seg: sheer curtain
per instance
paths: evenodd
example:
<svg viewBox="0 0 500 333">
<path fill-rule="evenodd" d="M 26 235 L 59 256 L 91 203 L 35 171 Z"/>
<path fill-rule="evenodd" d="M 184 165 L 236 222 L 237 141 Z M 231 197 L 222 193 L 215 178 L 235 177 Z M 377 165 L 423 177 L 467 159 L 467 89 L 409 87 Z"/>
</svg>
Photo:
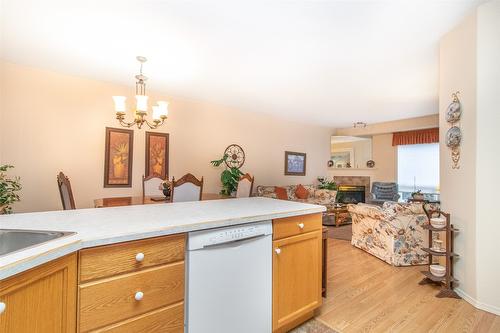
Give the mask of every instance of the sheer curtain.
<svg viewBox="0 0 500 333">
<path fill-rule="evenodd" d="M 422 190 L 423 193 L 432 194 L 435 196 L 439 193 L 439 143 L 432 143 L 430 144 L 398 145 L 398 180 L 399 190 L 402 195 L 402 199 L 408 198 L 411 193 L 416 190 Z"/>
</svg>

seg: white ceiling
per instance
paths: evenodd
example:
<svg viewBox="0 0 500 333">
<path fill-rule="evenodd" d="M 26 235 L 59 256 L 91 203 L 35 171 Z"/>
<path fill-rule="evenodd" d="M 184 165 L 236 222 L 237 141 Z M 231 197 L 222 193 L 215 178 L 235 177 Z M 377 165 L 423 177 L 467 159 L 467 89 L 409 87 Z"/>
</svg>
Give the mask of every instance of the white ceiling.
<svg viewBox="0 0 500 333">
<path fill-rule="evenodd" d="M 332 126 L 349 126 L 353 121 L 376 122 L 437 113 L 438 43 L 441 36 L 455 25 L 473 7 L 484 1 L 476 0 L 412 0 L 290 1 L 268 0 L 239 1 L 83 0 L 2 0 L 2 57 L 9 61 L 102 80 L 133 85 L 133 76 L 137 71 L 136 54 L 149 57 L 144 73 L 150 77 L 149 87 L 172 95 L 214 102 L 250 111 L 271 113 L 293 119 Z"/>
</svg>

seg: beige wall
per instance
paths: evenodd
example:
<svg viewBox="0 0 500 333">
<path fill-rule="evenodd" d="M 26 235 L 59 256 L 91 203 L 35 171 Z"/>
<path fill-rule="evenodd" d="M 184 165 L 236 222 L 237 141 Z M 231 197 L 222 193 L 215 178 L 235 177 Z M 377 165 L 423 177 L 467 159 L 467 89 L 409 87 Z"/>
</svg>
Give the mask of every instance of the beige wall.
<svg viewBox="0 0 500 333">
<path fill-rule="evenodd" d="M 481 6 L 455 29 L 446 35 L 441 42 L 440 79 L 440 123 L 442 127 L 441 136 L 441 199 L 443 209 L 452 213 L 452 221 L 461 231 L 455 239 L 456 252 L 461 255 L 455 266 L 455 275 L 460 280 L 459 291 L 463 297 L 477 307 L 500 315 L 500 290 L 497 285 L 500 280 L 500 266 L 496 255 L 500 236 L 497 208 L 500 183 L 498 168 L 500 161 L 497 145 L 498 137 L 497 125 L 500 120 L 498 109 L 500 102 L 500 67 L 498 61 L 500 57 L 500 0 L 488 2 Z M 445 145 L 445 133 L 449 127 L 444 118 L 447 105 L 451 102 L 450 94 L 457 90 L 461 92 L 462 114 L 461 128 L 463 133 L 461 152 L 460 170 L 451 169 L 450 151 Z"/>
<path fill-rule="evenodd" d="M 455 275 L 460 281 L 460 289 L 472 297 L 476 298 L 476 269 L 475 226 L 476 206 L 475 202 L 476 146 L 476 54 L 475 50 L 476 40 L 476 14 L 470 16 L 441 40 L 440 51 L 440 142 L 440 179 L 442 210 L 452 213 L 452 223 L 462 230 L 455 240 L 455 251 L 462 255 L 455 265 Z M 460 169 L 452 169 L 451 153 L 445 144 L 445 136 L 449 126 L 445 119 L 446 108 L 451 101 L 451 94 L 456 91 L 460 91 L 463 111 L 461 126 L 464 135 L 461 150 L 461 156 Z"/>
<path fill-rule="evenodd" d="M 500 0 L 488 2 L 478 8 L 477 17 L 477 135 L 476 189 L 477 197 L 476 203 L 477 213 L 476 233 L 477 259 L 476 267 L 477 275 L 477 300 L 483 304 L 492 307 L 490 310 L 500 314 L 500 289 L 498 285 L 500 278 L 500 261 L 496 255 L 500 238 L 500 225 L 498 217 L 498 193 L 500 186 L 499 166 L 500 162 L 500 150 L 498 146 L 498 126 L 500 122 Z"/>
<path fill-rule="evenodd" d="M 55 175 L 61 170 L 70 176 L 77 206 L 81 208 L 93 206 L 93 198 L 118 196 L 141 195 L 141 176 L 144 171 L 144 129 L 134 131 L 133 188 L 103 189 L 104 140 L 105 126 L 118 127 L 114 115 L 111 95 L 130 95 L 133 88 L 35 69 L 4 62 L 2 66 L 1 80 L 5 83 L 0 109 L 0 162 L 16 165 L 15 173 L 21 177 L 23 186 L 22 201 L 14 207 L 17 212 L 30 211 L 55 210 L 61 208 Z M 178 177 L 189 171 L 205 178 L 205 192 L 218 192 L 220 188 L 219 176 L 221 170 L 210 166 L 209 161 L 220 157 L 228 144 L 239 143 L 246 151 L 246 161 L 242 170 L 256 175 L 256 184 L 283 184 L 312 183 L 318 176 L 325 176 L 330 152 L 331 128 L 300 124 L 257 113 L 242 112 L 227 107 L 170 97 L 161 96 L 170 101 L 170 114 L 166 124 L 160 130 L 170 133 L 170 176 Z M 284 150 L 307 152 L 307 175 L 303 177 L 283 176 Z M 161 98 L 158 94 L 150 94 L 153 101 Z"/>
<path fill-rule="evenodd" d="M 393 182 L 397 181 L 397 147 L 392 146 L 392 132 L 387 134 L 375 135 L 373 137 L 373 159 L 376 164 L 375 166 L 377 170 L 374 176 L 374 181 L 382 181 Z"/>
</svg>

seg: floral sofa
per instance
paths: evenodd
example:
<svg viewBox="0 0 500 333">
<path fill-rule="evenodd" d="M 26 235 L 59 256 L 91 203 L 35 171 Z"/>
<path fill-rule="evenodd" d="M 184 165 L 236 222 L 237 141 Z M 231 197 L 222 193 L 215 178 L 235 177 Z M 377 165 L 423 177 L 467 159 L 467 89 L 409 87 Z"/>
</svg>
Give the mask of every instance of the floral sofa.
<svg viewBox="0 0 500 333">
<path fill-rule="evenodd" d="M 423 207 L 422 203 L 407 203 L 385 202 L 382 207 L 364 204 L 352 205 L 348 205 L 348 210 L 352 217 L 352 237 L 351 244 L 381 259 L 394 266 L 404 266 L 426 264 L 428 263 L 428 255 L 421 249 L 428 246 L 428 237 L 427 233 L 422 226 L 429 223 Z"/>
<path fill-rule="evenodd" d="M 287 199 L 293 201 L 303 202 L 327 206 L 334 204 L 336 199 L 337 191 L 334 190 L 318 189 L 317 186 L 311 185 L 302 185 L 308 192 L 308 197 L 305 199 L 298 199 L 295 193 L 298 185 L 289 185 L 287 186 L 279 186 L 286 190 L 287 194 Z M 264 197 L 277 198 L 275 190 L 277 186 L 267 186 L 261 185 L 256 187 L 256 195 Z"/>
</svg>

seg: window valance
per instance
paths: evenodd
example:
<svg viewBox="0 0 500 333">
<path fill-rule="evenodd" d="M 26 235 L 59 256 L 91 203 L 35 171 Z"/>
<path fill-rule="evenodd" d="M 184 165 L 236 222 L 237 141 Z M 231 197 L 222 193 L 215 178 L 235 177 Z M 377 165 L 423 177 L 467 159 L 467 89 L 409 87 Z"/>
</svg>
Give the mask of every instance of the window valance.
<svg viewBox="0 0 500 333">
<path fill-rule="evenodd" d="M 435 143 L 439 143 L 439 128 L 429 128 L 431 129 L 416 130 L 400 132 L 393 133 L 393 146 L 404 145 L 422 144 Z"/>
</svg>

